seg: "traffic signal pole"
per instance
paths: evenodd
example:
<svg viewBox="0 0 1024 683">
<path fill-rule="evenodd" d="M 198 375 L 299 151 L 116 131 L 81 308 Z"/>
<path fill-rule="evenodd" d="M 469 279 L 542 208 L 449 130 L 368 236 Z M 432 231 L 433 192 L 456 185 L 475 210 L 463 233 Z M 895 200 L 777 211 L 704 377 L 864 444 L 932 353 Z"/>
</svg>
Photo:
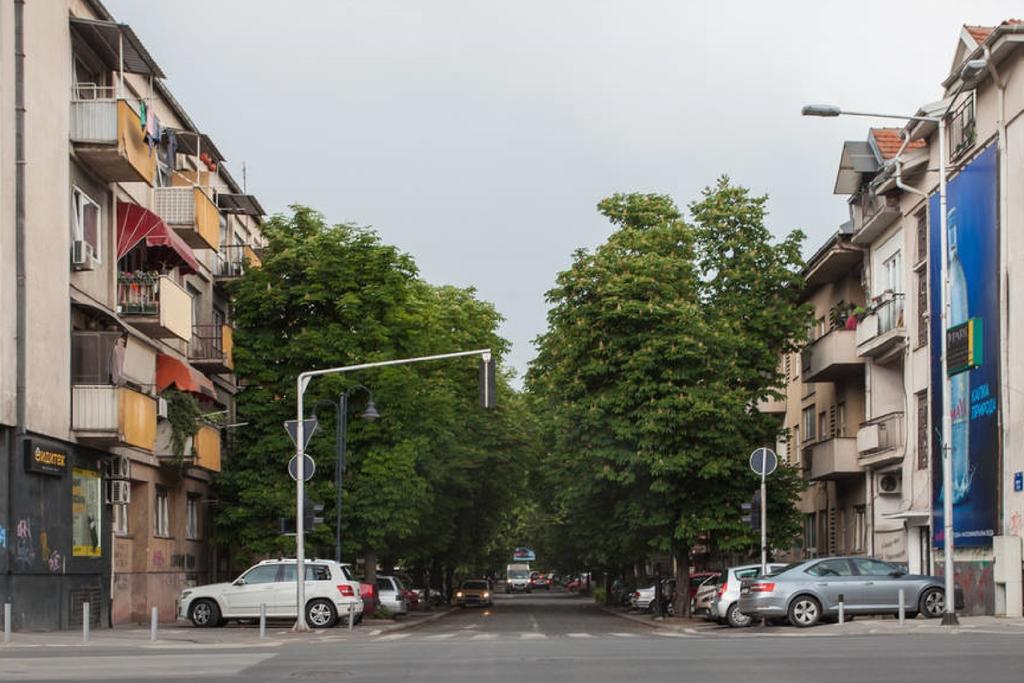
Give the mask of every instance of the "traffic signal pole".
<svg viewBox="0 0 1024 683">
<path fill-rule="evenodd" d="M 384 361 L 302 372 L 297 376 L 296 415 L 296 519 L 296 578 L 297 620 L 292 630 L 297 631 L 309 631 L 309 626 L 306 621 L 305 614 L 304 484 L 305 482 L 304 461 L 305 438 L 303 416 L 304 410 L 303 397 L 309 383 L 314 377 L 332 374 L 338 374 L 367 369 L 470 356 L 481 356 L 481 403 L 487 408 L 493 408 L 495 404 L 494 387 L 494 363 L 490 349 L 475 350 L 395 360 Z"/>
</svg>

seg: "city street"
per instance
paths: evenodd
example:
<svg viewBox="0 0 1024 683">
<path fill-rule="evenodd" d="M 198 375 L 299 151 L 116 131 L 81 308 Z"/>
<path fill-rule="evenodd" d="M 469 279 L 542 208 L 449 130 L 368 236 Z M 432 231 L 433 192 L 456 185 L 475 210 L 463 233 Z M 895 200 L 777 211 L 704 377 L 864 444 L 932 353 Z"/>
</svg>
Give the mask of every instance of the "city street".
<svg viewBox="0 0 1024 683">
<path fill-rule="evenodd" d="M 826 677 L 833 683 L 875 680 L 954 682 L 976 679 L 983 669 L 985 682 L 1018 681 L 1018 635 L 907 635 L 899 637 L 836 635 L 834 631 L 697 629 L 692 633 L 651 628 L 602 611 L 585 598 L 556 592 L 529 595 L 499 596 L 493 609 L 463 609 L 417 628 L 389 633 L 368 624 L 350 634 L 342 628 L 305 637 L 283 636 L 280 628 L 261 644 L 254 630 L 191 631 L 192 643 L 134 641 L 120 648 L 104 644 L 0 648 L 0 679 L 42 681 L 161 680 L 486 681 L 622 681 L 641 676 L 646 681 L 819 681 Z M 229 631 L 230 640 L 202 645 L 204 633 L 219 637 Z"/>
</svg>

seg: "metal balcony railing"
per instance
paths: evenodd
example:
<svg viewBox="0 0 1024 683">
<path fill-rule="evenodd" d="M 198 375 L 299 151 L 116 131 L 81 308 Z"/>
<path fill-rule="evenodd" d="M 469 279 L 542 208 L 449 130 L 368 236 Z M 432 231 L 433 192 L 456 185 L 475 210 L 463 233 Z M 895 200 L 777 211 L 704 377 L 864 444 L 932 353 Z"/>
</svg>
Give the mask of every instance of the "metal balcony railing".
<svg viewBox="0 0 1024 683">
<path fill-rule="evenodd" d="M 248 253 L 252 251 L 250 246 L 242 244 L 230 244 L 226 245 L 221 245 L 220 250 L 216 254 L 214 275 L 220 277 L 241 277 L 245 271 L 247 258 L 251 259 Z"/>
<path fill-rule="evenodd" d="M 878 318 L 878 334 L 880 335 L 890 331 L 904 326 L 904 305 L 905 295 L 902 293 L 888 293 L 875 307 L 875 312 Z"/>
<path fill-rule="evenodd" d="M 860 448 L 862 454 L 874 453 L 902 447 L 904 443 L 904 414 L 902 410 L 882 415 L 866 421 L 861 425 L 861 432 L 865 436 L 859 438 L 864 441 Z"/>
<path fill-rule="evenodd" d="M 227 359 L 227 346 L 225 342 L 224 330 L 225 326 L 221 324 L 193 325 L 192 344 L 190 348 L 190 359 L 201 361 L 208 360 L 217 361 Z"/>
<path fill-rule="evenodd" d="M 973 96 L 969 96 L 952 113 L 949 126 L 950 154 L 951 161 L 957 159 L 973 146 L 976 140 L 975 100 Z"/>
<path fill-rule="evenodd" d="M 159 286 L 161 278 L 160 273 L 139 271 L 132 273 L 118 273 L 118 307 L 120 312 L 124 314 L 147 315 L 157 314 L 159 310 Z"/>
</svg>

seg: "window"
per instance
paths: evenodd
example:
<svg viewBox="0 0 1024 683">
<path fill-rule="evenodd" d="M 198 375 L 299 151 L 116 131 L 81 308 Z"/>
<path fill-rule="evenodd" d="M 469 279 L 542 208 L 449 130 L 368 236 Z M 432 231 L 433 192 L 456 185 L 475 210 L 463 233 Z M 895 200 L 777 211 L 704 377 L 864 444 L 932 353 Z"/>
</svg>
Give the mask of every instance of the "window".
<svg viewBox="0 0 1024 683">
<path fill-rule="evenodd" d="M 811 340 L 814 341 L 824 336 L 827 330 L 826 319 L 824 316 L 816 320 L 813 331 Z"/>
<path fill-rule="evenodd" d="M 953 111 L 949 125 L 950 153 L 950 160 L 955 160 L 962 156 L 974 145 L 976 137 L 975 104 L 974 93 L 969 93 L 966 99 Z"/>
<path fill-rule="evenodd" d="M 804 526 L 804 544 L 805 550 L 812 553 L 816 552 L 817 544 L 817 522 L 815 513 L 809 513 L 805 515 Z"/>
<path fill-rule="evenodd" d="M 883 271 L 882 275 L 883 279 L 883 289 L 896 293 L 900 293 L 903 291 L 902 282 L 902 260 L 900 251 L 896 251 L 895 253 L 884 261 L 882 265 Z"/>
<path fill-rule="evenodd" d="M 378 591 L 393 591 L 397 590 L 393 586 L 390 578 L 386 578 L 378 577 L 376 580 Z"/>
<path fill-rule="evenodd" d="M 835 405 L 835 432 L 837 437 L 844 437 L 847 435 L 846 428 L 846 419 L 845 402 L 841 402 Z"/>
<path fill-rule="evenodd" d="M 255 584 L 274 583 L 278 574 L 279 565 L 275 564 L 269 564 L 255 566 L 247 572 L 241 577 L 246 584 Z"/>
<path fill-rule="evenodd" d="M 828 415 L 827 411 L 823 411 L 818 414 L 817 437 L 819 440 L 823 440 L 831 436 L 829 428 Z"/>
<path fill-rule="evenodd" d="M 868 558 L 853 558 L 852 561 L 857 570 L 860 575 L 864 576 L 885 577 L 890 576 L 892 572 L 896 570 L 896 567 L 888 563 L 881 561 Z"/>
<path fill-rule="evenodd" d="M 839 559 L 831 559 L 829 560 L 824 560 L 812 566 L 806 570 L 809 575 L 822 577 L 829 576 L 852 576 L 853 573 L 848 561 Z"/>
<path fill-rule="evenodd" d="M 154 517 L 154 536 L 170 536 L 170 528 L 168 498 L 168 492 L 165 488 L 158 487 L 155 494 Z"/>
<path fill-rule="evenodd" d="M 917 469 L 922 470 L 927 469 L 930 457 L 931 445 L 929 422 L 928 397 L 926 392 L 921 392 L 916 395 L 917 411 Z"/>
<path fill-rule="evenodd" d="M 855 507 L 854 512 L 853 544 L 852 550 L 856 552 L 863 552 L 866 547 L 866 507 L 862 505 Z"/>
<path fill-rule="evenodd" d="M 305 581 L 330 581 L 332 578 L 329 566 L 317 564 L 318 565 L 307 565 Z M 279 582 L 294 582 L 296 579 L 296 564 L 285 564 L 281 566 L 281 572 L 277 580 Z"/>
<path fill-rule="evenodd" d="M 193 494 L 189 494 L 186 499 L 186 526 L 185 533 L 187 539 L 199 540 L 199 516 L 200 496 Z"/>
<path fill-rule="evenodd" d="M 919 263 L 927 259 L 928 239 L 927 210 L 922 210 L 916 216 L 917 223 L 916 230 L 916 238 L 917 242 L 916 255 Z"/>
<path fill-rule="evenodd" d="M 128 510 L 128 506 L 123 504 L 116 504 L 112 506 L 112 516 L 113 532 L 117 535 L 125 536 L 129 534 Z"/>
<path fill-rule="evenodd" d="M 929 334 L 928 325 L 929 311 L 927 274 L 921 273 L 917 277 L 917 341 L 918 347 L 925 346 L 928 342 Z"/>
<path fill-rule="evenodd" d="M 101 520 L 102 500 L 101 491 L 102 479 L 98 471 L 86 469 L 72 468 L 72 556 L 77 557 L 97 558 L 101 556 Z M 48 562 L 50 572 L 63 572 L 59 553 L 54 550 L 44 560 Z"/>
<path fill-rule="evenodd" d="M 201 291 L 190 283 L 186 283 L 186 289 L 191 298 L 192 318 L 192 325 L 200 325 L 201 299 Z"/>
<path fill-rule="evenodd" d="M 802 426 L 804 434 L 803 439 L 804 442 L 815 440 L 815 426 L 815 408 L 813 405 L 803 409 L 802 414 Z"/>
<path fill-rule="evenodd" d="M 72 187 L 72 236 L 75 241 L 84 241 L 92 247 L 94 257 L 98 262 L 100 259 L 100 226 L 101 210 L 99 204 L 78 187 Z"/>
</svg>

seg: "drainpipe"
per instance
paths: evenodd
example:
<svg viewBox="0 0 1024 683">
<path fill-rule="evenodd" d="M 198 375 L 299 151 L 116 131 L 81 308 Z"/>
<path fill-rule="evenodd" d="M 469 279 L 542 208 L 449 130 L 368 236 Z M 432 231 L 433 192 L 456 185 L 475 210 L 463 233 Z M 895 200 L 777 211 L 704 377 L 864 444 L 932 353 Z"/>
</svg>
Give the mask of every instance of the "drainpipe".
<svg viewBox="0 0 1024 683">
<path fill-rule="evenodd" d="M 1006 82 L 1001 78 L 993 63 L 989 47 L 986 44 L 983 48 L 988 71 L 997 92 L 997 104 L 998 118 L 997 122 L 998 138 L 997 145 L 999 169 L 998 191 L 999 195 L 999 297 L 1001 310 L 1000 321 L 1000 368 L 1004 379 L 1000 383 L 1000 409 L 997 413 L 1002 447 L 999 451 L 1001 460 L 1006 448 L 1006 437 L 1005 430 L 1009 396 L 1009 388 L 1005 376 L 1008 369 L 1009 304 L 1007 242 L 1008 223 L 1007 184 L 1007 172 L 1008 168 L 1005 99 Z M 1004 505 L 1001 499 L 999 505 L 1001 518 Z"/>
<path fill-rule="evenodd" d="M 26 210 L 25 205 L 25 113 L 24 90 L 24 10 L 25 0 L 14 0 L 15 99 L 15 245 L 16 277 L 16 436 L 23 436 L 27 430 L 27 398 L 26 394 L 27 378 L 26 360 L 27 340 L 26 308 L 25 223 Z"/>
</svg>

